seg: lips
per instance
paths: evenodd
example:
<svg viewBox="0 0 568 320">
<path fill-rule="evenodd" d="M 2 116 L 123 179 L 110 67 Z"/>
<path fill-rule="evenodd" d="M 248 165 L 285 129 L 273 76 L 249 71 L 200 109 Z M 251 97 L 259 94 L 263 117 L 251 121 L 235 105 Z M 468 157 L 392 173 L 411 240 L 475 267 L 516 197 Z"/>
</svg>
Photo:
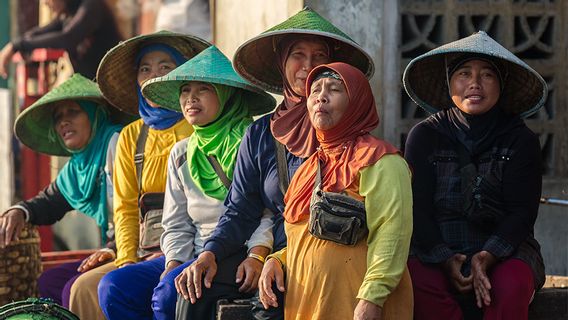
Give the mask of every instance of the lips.
<svg viewBox="0 0 568 320">
<path fill-rule="evenodd" d="M 62 137 L 63 139 L 67 139 L 71 137 L 71 136 L 75 134 L 75 131 L 73 130 L 66 130 L 62 132 Z"/>
<path fill-rule="evenodd" d="M 471 94 L 473 95 L 466 95 L 468 96 L 464 97 L 472 102 L 479 102 L 485 98 L 481 95 L 475 94 Z"/>
<path fill-rule="evenodd" d="M 193 106 L 186 106 L 184 109 L 185 113 L 189 115 L 194 115 L 200 112 L 201 112 L 201 108 L 200 108 Z"/>
</svg>

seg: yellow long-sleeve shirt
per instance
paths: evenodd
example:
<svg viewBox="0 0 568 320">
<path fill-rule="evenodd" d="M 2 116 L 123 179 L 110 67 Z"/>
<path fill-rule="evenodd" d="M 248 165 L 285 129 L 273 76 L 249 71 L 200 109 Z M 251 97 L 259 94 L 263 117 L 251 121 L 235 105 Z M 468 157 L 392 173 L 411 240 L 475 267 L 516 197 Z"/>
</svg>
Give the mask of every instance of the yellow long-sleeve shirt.
<svg viewBox="0 0 568 320">
<path fill-rule="evenodd" d="M 137 140 L 143 123 L 142 118 L 125 127 L 121 132 L 117 145 L 114 171 L 113 176 L 114 198 L 114 213 L 115 235 L 117 247 L 117 257 L 115 261 L 115 266 L 120 266 L 125 263 L 138 261 L 137 252 L 139 241 L 139 220 L 138 201 L 139 191 L 134 160 Z M 170 151 L 175 143 L 189 136 L 194 129 L 183 119 L 171 127 L 164 130 L 149 129 L 144 151 L 144 162 L 142 176 L 142 192 L 164 192 L 167 178 L 167 163 Z"/>
<path fill-rule="evenodd" d="M 278 259 L 286 268 L 286 296 L 285 313 L 286 319 L 351 319 L 358 299 L 363 299 L 381 306 L 397 286 L 406 267 L 412 230 L 412 200 L 410 172 L 405 161 L 399 155 L 385 155 L 376 163 L 360 171 L 359 194 L 364 198 L 369 232 L 366 244 L 363 240 L 353 247 L 341 245 L 311 236 L 307 228 L 307 221 L 295 224 L 286 224 L 288 247 L 269 256 Z"/>
</svg>

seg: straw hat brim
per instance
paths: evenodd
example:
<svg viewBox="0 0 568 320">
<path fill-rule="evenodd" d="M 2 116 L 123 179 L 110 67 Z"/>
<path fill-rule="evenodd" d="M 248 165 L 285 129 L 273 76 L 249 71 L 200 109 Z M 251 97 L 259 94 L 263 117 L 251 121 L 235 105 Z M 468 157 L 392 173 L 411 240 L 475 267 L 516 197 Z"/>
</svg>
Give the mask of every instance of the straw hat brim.
<svg viewBox="0 0 568 320">
<path fill-rule="evenodd" d="M 138 98 L 136 90 L 137 78 L 137 72 L 135 66 L 135 58 L 140 49 L 149 44 L 158 43 L 169 45 L 180 52 L 188 60 L 212 44 L 207 41 L 195 36 L 162 31 L 156 33 L 134 37 L 119 44 L 107 52 L 101 61 L 97 71 L 97 81 L 104 97 L 115 107 L 129 114 L 138 115 Z"/>
<path fill-rule="evenodd" d="M 444 109 L 450 108 L 454 105 L 449 95 L 446 76 L 446 59 L 451 60 L 461 55 L 467 54 L 484 55 L 491 59 L 498 59 L 503 65 L 507 73 L 504 77 L 504 84 L 500 99 L 500 104 L 506 113 L 527 117 L 533 114 L 545 104 L 548 90 L 545 80 L 534 70 L 525 63 L 485 34 L 481 32 L 469 37 L 447 44 L 422 55 L 412 60 L 405 69 L 403 76 L 404 88 L 413 101 L 429 113 L 434 113 Z"/>
<path fill-rule="evenodd" d="M 333 62 L 344 62 L 354 66 L 361 70 L 367 78 L 373 77 L 374 69 L 374 65 L 372 59 L 366 51 L 355 42 L 336 34 L 323 31 L 303 29 L 282 29 L 263 33 L 247 41 L 238 48 L 233 57 L 233 67 L 242 77 L 265 90 L 277 94 L 282 95 L 283 91 L 282 77 L 277 67 L 278 60 L 276 51 L 276 47 L 282 38 L 291 35 L 310 35 L 319 36 L 334 46 L 330 48 L 332 51 L 332 58 Z"/>
<path fill-rule="evenodd" d="M 48 132 L 54 127 L 53 116 L 54 109 L 61 105 L 64 105 L 70 101 L 76 102 L 85 101 L 92 101 L 109 112 L 109 119 L 114 123 L 125 124 L 131 122 L 134 118 L 108 106 L 105 100 L 99 96 L 84 96 L 80 98 L 63 98 L 59 100 L 53 100 L 49 102 L 30 106 L 21 113 L 15 121 L 14 130 L 16 136 L 24 145 L 37 152 L 57 156 L 72 156 L 58 141 L 50 141 L 48 137 Z"/>
<path fill-rule="evenodd" d="M 194 81 L 224 85 L 237 88 L 243 90 L 243 99 L 245 100 L 250 116 L 264 114 L 273 110 L 276 104 L 276 100 L 269 94 L 253 86 L 230 79 L 221 79 L 208 76 L 176 76 L 168 77 L 167 75 L 163 77 L 151 79 L 144 83 L 142 90 L 143 94 L 147 99 L 156 103 L 165 108 L 176 111 L 182 112 L 179 100 L 180 89 L 183 84 L 190 81 Z"/>
</svg>

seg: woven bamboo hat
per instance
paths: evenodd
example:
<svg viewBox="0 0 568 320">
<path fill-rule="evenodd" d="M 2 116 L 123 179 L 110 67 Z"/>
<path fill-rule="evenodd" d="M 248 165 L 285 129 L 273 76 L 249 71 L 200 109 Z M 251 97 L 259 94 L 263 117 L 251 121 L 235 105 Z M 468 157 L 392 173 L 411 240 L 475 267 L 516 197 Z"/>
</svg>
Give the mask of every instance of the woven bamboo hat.
<svg viewBox="0 0 568 320">
<path fill-rule="evenodd" d="M 447 85 L 447 66 L 458 59 L 468 55 L 486 56 L 489 60 L 498 61 L 505 69 L 503 89 L 501 93 L 500 103 L 505 111 L 510 114 L 517 114 L 523 117 L 528 117 L 544 105 L 548 91 L 546 83 L 542 77 L 528 65 L 482 31 L 471 36 L 452 42 L 432 50 L 412 60 L 405 69 L 403 77 L 403 83 L 406 91 L 413 101 L 428 112 L 433 113 L 453 106 Z"/>
<path fill-rule="evenodd" d="M 136 90 L 137 78 L 137 72 L 135 66 L 137 53 L 145 46 L 156 43 L 165 44 L 177 50 L 188 60 L 212 44 L 198 37 L 166 31 L 162 31 L 151 34 L 137 36 L 120 43 L 106 53 L 99 65 L 97 72 L 97 81 L 102 92 L 106 99 L 114 106 L 123 111 L 134 115 L 138 115 L 138 98 Z"/>
<path fill-rule="evenodd" d="M 58 86 L 52 89 L 20 114 L 15 121 L 14 131 L 16 136 L 23 144 L 36 151 L 47 154 L 59 156 L 70 156 L 70 153 L 57 141 L 49 141 L 48 136 L 48 132 L 54 127 L 53 116 L 53 112 L 57 106 L 64 105 L 70 101 L 91 101 L 96 103 L 100 107 L 104 108 L 109 114 L 109 118 L 112 122 L 124 124 L 128 123 L 135 118 L 130 115 L 128 115 L 114 108 L 109 107 L 107 102 L 102 95 L 96 83 L 89 80 L 81 75 L 76 73 L 70 78 Z"/>
<path fill-rule="evenodd" d="M 269 112 L 275 107 L 276 101 L 272 96 L 259 88 L 251 84 L 239 76 L 234 70 L 229 59 L 215 46 L 211 46 L 196 56 L 166 75 L 146 81 L 142 88 L 143 95 L 149 100 L 165 108 L 181 112 L 179 99 L 181 86 L 190 81 L 196 81 L 230 86 L 243 89 L 244 99 L 248 108 L 250 116 L 262 114 Z"/>
<path fill-rule="evenodd" d="M 238 48 L 233 58 L 234 68 L 242 77 L 270 92 L 277 94 L 283 94 L 282 78 L 278 70 L 276 49 L 282 38 L 291 35 L 313 35 L 320 36 L 328 42 L 332 51 L 333 60 L 348 63 L 358 68 L 369 78 L 374 74 L 374 65 L 372 59 L 364 49 L 346 34 L 320 15 L 308 7 L 305 8 L 285 21 L 271 28 L 257 36 L 247 41 Z"/>
</svg>

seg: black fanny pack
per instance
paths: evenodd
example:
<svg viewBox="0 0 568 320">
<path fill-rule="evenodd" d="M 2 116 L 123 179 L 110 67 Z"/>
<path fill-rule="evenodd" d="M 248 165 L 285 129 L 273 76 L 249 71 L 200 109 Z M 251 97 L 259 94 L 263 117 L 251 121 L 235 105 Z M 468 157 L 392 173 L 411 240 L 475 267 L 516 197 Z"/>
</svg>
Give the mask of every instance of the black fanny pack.
<svg viewBox="0 0 568 320">
<path fill-rule="evenodd" d="M 368 231 L 366 223 L 366 212 L 364 203 L 344 194 L 331 192 L 326 192 L 321 189 L 321 172 L 319 160 L 318 165 L 316 179 L 310 203 L 310 216 L 308 228 L 311 235 L 319 239 L 332 241 L 344 245 L 355 245 L 357 242 L 366 237 Z"/>
</svg>

